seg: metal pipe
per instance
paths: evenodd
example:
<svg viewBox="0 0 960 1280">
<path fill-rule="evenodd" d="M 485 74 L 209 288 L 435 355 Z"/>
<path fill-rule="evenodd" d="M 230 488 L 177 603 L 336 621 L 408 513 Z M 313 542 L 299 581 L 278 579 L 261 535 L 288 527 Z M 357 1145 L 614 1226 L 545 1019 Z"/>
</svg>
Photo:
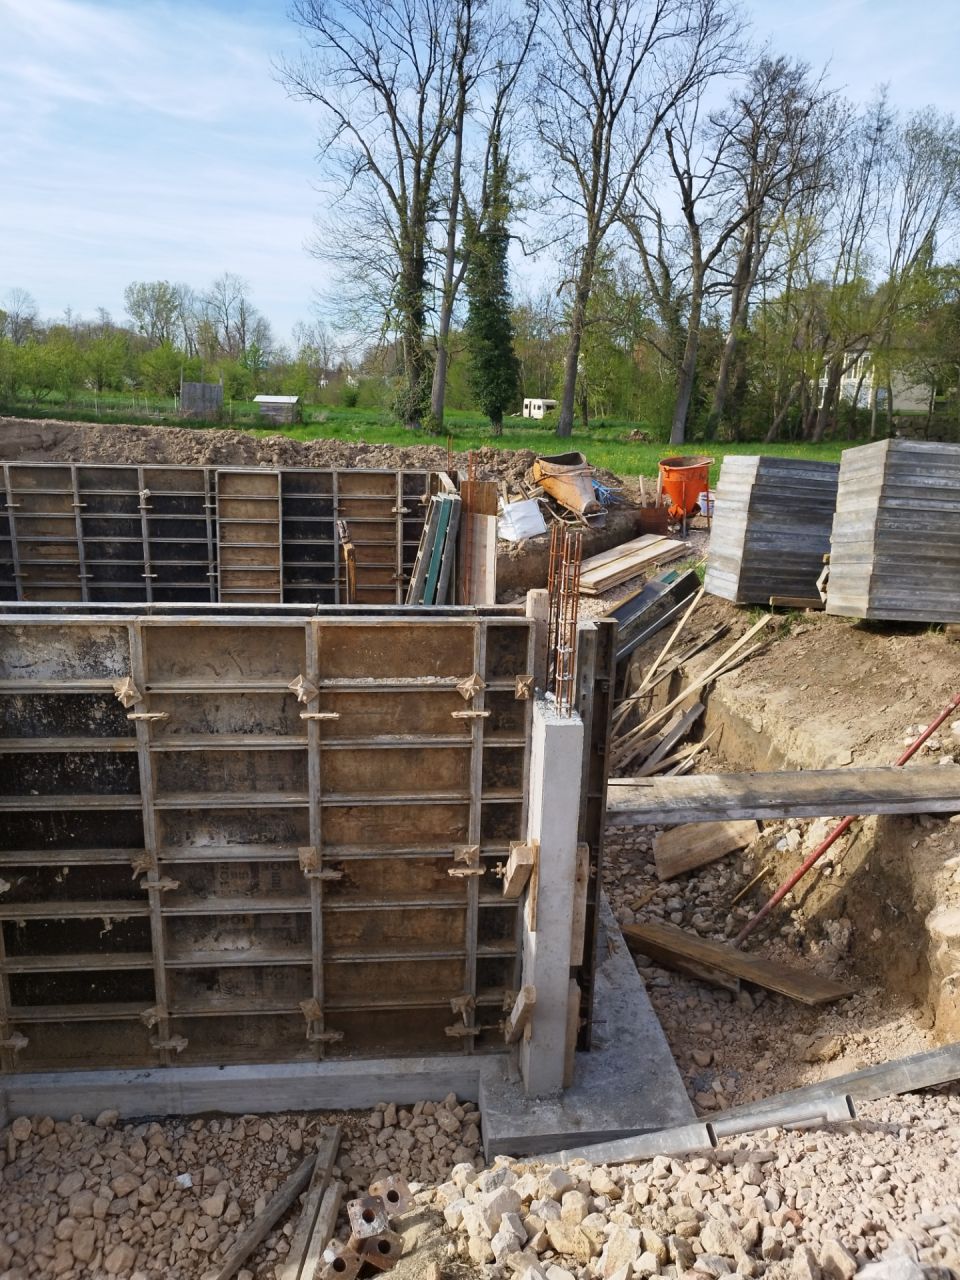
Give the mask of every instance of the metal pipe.
<svg viewBox="0 0 960 1280">
<path fill-rule="evenodd" d="M 786 1103 L 776 1109 L 752 1113 L 748 1110 L 738 1115 L 720 1116 L 707 1123 L 717 1139 L 743 1134 L 767 1128 L 804 1128 L 823 1123 L 848 1122 L 857 1118 L 857 1111 L 851 1095 L 843 1094 L 804 1103 Z"/>
<path fill-rule="evenodd" d="M 713 1121 L 701 1122 L 633 1136 L 605 1143 L 592 1144 L 536 1157 L 543 1164 L 568 1164 L 579 1160 L 598 1165 L 630 1163 L 660 1156 L 678 1156 L 716 1149 L 721 1139 L 768 1128 L 804 1128 L 824 1123 L 847 1122 L 856 1118 L 856 1110 L 850 1095 L 839 1096 L 780 1107 L 772 1111 L 741 1114 L 729 1117 L 719 1116 Z"/>
<path fill-rule="evenodd" d="M 775 892 L 754 916 L 744 926 L 734 940 L 733 945 L 738 948 L 746 939 L 806 874 L 810 869 L 835 842 L 842 835 L 847 831 L 855 820 L 856 816 L 846 816 L 804 861 L 800 866 Z M 960 707 L 960 693 L 957 693 L 944 709 L 910 745 L 895 762 L 895 768 L 904 765 L 944 722 L 953 713 Z"/>
</svg>

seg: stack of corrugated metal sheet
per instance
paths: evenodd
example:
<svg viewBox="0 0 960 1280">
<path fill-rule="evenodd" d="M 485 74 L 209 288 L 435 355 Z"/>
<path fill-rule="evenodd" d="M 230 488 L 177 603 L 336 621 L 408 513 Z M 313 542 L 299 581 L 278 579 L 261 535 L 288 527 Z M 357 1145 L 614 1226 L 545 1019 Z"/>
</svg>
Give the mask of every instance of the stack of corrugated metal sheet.
<svg viewBox="0 0 960 1280">
<path fill-rule="evenodd" d="M 712 594 L 739 603 L 781 603 L 820 606 L 817 584 L 830 543 L 830 530 L 836 501 L 839 465 L 803 459 L 766 456 L 728 455 L 723 462 L 718 483 L 705 580 L 706 589 Z"/>
<path fill-rule="evenodd" d="M 887 440 L 843 451 L 837 507 L 833 525 L 827 601 L 827 612 L 861 618 L 937 622 L 960 622 L 960 445 L 902 440 Z"/>
</svg>

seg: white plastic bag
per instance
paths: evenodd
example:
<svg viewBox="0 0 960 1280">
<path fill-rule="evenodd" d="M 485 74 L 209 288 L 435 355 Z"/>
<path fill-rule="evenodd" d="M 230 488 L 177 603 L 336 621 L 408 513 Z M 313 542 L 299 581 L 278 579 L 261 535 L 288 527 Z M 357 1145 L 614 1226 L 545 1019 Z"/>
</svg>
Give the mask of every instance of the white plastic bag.
<svg viewBox="0 0 960 1280">
<path fill-rule="evenodd" d="M 547 533 L 546 526 L 538 503 L 534 498 L 510 503 L 502 507 L 498 525 L 498 534 L 501 539 L 513 542 L 517 542 Z"/>
</svg>

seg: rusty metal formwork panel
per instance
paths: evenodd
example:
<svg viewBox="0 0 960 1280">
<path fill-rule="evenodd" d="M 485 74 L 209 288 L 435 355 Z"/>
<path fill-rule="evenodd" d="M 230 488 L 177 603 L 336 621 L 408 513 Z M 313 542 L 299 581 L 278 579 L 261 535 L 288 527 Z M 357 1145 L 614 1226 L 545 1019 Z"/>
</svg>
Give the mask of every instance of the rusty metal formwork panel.
<svg viewBox="0 0 960 1280">
<path fill-rule="evenodd" d="M 358 604 L 402 604 L 421 535 L 430 492 L 437 487 L 436 474 L 424 470 L 380 471 L 285 468 L 218 469 L 210 467 L 5 463 L 0 470 L 0 600 L 109 603 L 339 604 L 346 600 L 337 521 L 345 521 L 357 553 Z"/>
<path fill-rule="evenodd" d="M 504 1052 L 501 1022 L 518 986 L 518 903 L 504 899 L 498 869 L 525 834 L 531 711 L 532 630 L 527 619 L 507 610 L 269 610 L 229 619 L 218 613 L 9 606 L 0 618 L 0 1064 L 5 1072 L 106 1066 L 288 1061 L 400 1054 Z"/>
</svg>

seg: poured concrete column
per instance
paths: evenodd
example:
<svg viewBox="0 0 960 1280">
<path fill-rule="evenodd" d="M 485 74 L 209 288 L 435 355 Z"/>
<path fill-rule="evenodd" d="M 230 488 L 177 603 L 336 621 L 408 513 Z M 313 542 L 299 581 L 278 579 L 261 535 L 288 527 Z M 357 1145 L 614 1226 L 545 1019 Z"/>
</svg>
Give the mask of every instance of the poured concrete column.
<svg viewBox="0 0 960 1280">
<path fill-rule="evenodd" d="M 520 1067 L 526 1093 L 532 1097 L 559 1093 L 563 1085 L 568 1036 L 572 931 L 576 885 L 578 829 L 582 771 L 583 725 L 578 715 L 559 716 L 551 703 L 538 698 L 534 704 L 530 771 L 527 839 L 539 843 L 538 864 L 524 913 L 522 982 L 536 989 L 536 1006 L 520 1051 Z"/>
</svg>

